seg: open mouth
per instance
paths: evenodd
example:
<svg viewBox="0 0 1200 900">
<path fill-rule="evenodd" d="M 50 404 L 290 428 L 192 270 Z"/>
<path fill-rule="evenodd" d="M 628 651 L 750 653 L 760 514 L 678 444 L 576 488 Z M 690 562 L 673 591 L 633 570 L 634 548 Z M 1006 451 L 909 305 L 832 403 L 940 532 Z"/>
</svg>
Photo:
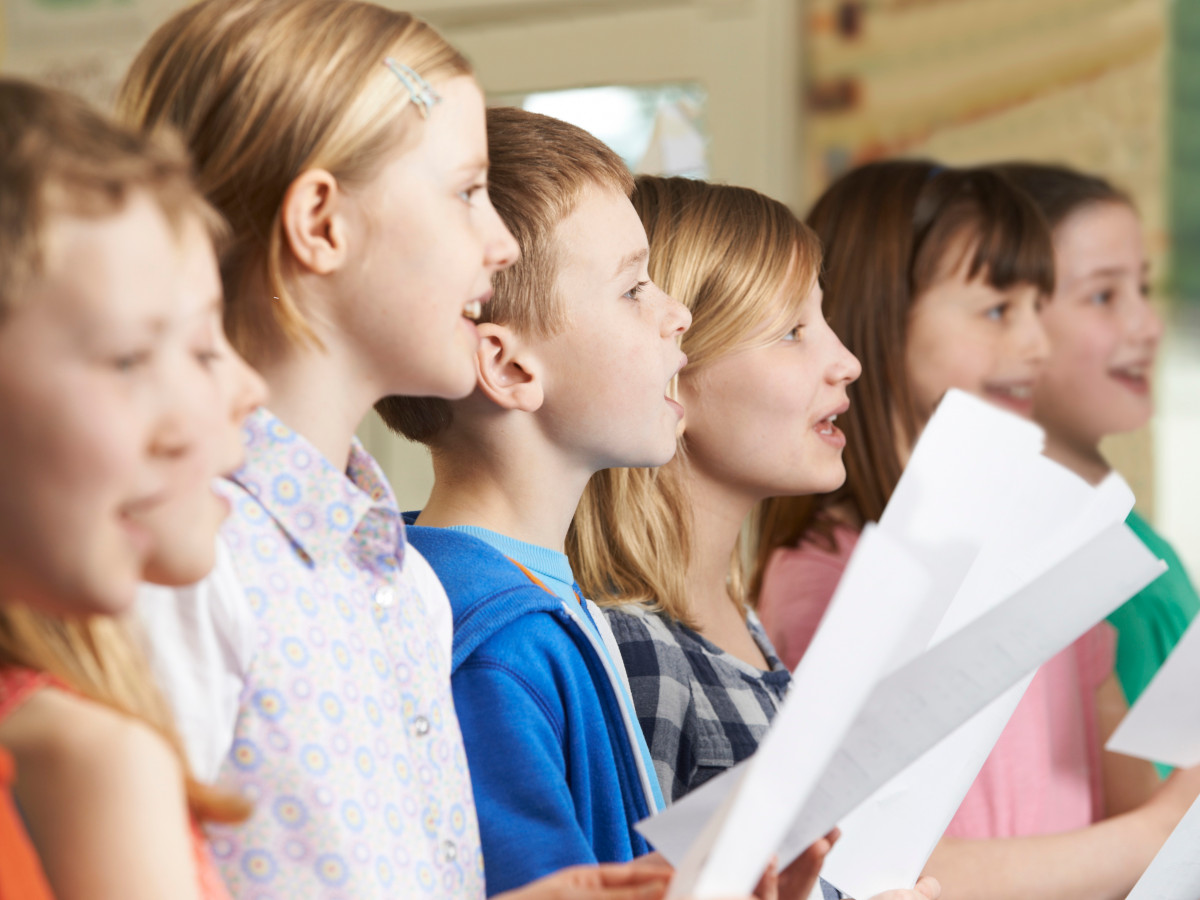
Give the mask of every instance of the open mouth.
<svg viewBox="0 0 1200 900">
<path fill-rule="evenodd" d="M 832 436 L 840 431 L 834 424 L 837 418 L 837 414 L 833 414 L 821 420 L 815 426 L 818 433 L 827 436 Z"/>
<path fill-rule="evenodd" d="M 1143 394 L 1149 392 L 1151 368 L 1147 363 L 1110 369 L 1108 375 L 1135 392 Z"/>
<path fill-rule="evenodd" d="M 464 304 L 462 310 L 462 316 L 474 322 L 478 321 L 482 314 L 482 302 L 477 299 Z"/>
</svg>

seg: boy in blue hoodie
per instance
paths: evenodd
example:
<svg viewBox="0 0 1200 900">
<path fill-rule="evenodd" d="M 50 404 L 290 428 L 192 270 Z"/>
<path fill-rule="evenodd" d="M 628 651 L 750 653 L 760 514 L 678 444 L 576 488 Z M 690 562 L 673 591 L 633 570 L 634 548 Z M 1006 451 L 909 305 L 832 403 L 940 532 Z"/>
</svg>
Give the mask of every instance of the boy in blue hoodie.
<svg viewBox="0 0 1200 900">
<path fill-rule="evenodd" d="M 585 485 L 594 472 L 612 466 L 659 466 L 673 455 L 683 410 L 668 394 L 674 376 L 686 361 L 677 340 L 690 323 L 689 311 L 649 282 L 647 237 L 629 199 L 633 181 L 619 156 L 574 125 L 515 109 L 488 110 L 491 200 L 520 245 L 522 260 L 496 277 L 495 294 L 480 318 L 476 392 L 461 402 L 392 397 L 379 405 L 389 426 L 431 447 L 435 474 L 432 496 L 407 536 L 436 570 L 451 600 L 455 625 L 451 680 L 478 808 L 489 896 L 573 864 L 630 860 L 649 851 L 633 824 L 662 806 L 661 794 L 614 650 L 605 644 L 604 619 L 580 597 L 564 551 L 566 533 Z"/>
</svg>

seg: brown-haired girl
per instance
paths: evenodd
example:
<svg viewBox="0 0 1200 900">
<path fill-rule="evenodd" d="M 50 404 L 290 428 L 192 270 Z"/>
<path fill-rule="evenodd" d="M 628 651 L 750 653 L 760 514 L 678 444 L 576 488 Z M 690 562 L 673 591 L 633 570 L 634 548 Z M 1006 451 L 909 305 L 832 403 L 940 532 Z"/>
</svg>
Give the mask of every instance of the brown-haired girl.
<svg viewBox="0 0 1200 900">
<path fill-rule="evenodd" d="M 997 169 L 1029 194 L 1045 216 L 1053 232 L 1056 261 L 1056 289 L 1041 316 L 1052 343 L 1052 352 L 1034 392 L 1034 418 L 1046 429 L 1048 455 L 1094 484 L 1111 470 L 1099 447 L 1103 437 L 1144 427 L 1153 413 L 1152 376 L 1164 325 L 1149 300 L 1149 268 L 1141 224 L 1131 198 L 1101 178 L 1060 166 L 1010 163 Z M 1167 572 L 1107 618 L 1117 631 L 1115 669 L 1126 704 L 1135 703 L 1200 609 L 1200 598 L 1173 548 L 1135 511 L 1126 522 L 1157 556 L 1170 564 Z"/>
<path fill-rule="evenodd" d="M 831 495 L 803 500 L 772 500 L 764 510 L 758 600 L 763 622 L 790 664 L 799 660 L 832 594 L 863 523 L 878 519 L 898 480 L 909 451 L 941 396 L 951 387 L 967 390 L 1023 415 L 1032 415 L 1035 388 L 1050 351 L 1038 310 L 1054 289 L 1054 250 L 1044 219 L 1026 195 L 993 171 L 946 169 L 926 161 L 894 161 L 867 165 L 840 178 L 821 197 L 807 219 L 826 247 L 825 306 L 833 329 L 863 361 L 864 375 L 851 391 L 851 408 L 843 420 L 848 442 L 846 486 Z M 1195 795 L 1195 790 L 1184 780 L 1133 810 L 1105 820 L 1105 778 L 1116 780 L 1116 770 L 1101 764 L 1097 700 L 1111 673 L 1111 636 L 1101 624 L 1041 668 L 927 866 L 955 898 L 1116 897 L 1125 895 Z"/>
</svg>

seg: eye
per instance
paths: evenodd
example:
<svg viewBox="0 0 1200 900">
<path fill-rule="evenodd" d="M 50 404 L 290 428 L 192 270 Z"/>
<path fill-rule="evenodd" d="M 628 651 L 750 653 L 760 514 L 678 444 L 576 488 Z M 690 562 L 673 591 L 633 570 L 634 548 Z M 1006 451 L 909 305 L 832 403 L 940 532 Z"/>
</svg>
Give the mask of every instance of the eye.
<svg viewBox="0 0 1200 900">
<path fill-rule="evenodd" d="M 1007 300 L 988 308 L 984 314 L 986 318 L 995 321 L 1003 321 L 1009 310 L 1011 305 Z"/>
<path fill-rule="evenodd" d="M 476 196 L 482 191 L 486 191 L 487 186 L 486 183 L 481 182 L 473 184 L 457 193 L 458 198 L 468 205 L 471 205 Z"/>
<path fill-rule="evenodd" d="M 112 367 L 120 373 L 125 374 L 131 373 L 145 366 L 151 358 L 151 353 L 147 350 L 141 350 L 115 356 L 111 361 Z"/>
<path fill-rule="evenodd" d="M 636 301 L 645 289 L 650 283 L 649 281 L 640 281 L 622 295 L 624 298 Z"/>
<path fill-rule="evenodd" d="M 1110 305 L 1114 297 L 1114 291 L 1108 288 L 1096 291 L 1089 295 L 1088 302 L 1093 305 L 1102 306 Z"/>
<path fill-rule="evenodd" d="M 202 367 L 207 369 L 211 367 L 222 359 L 222 354 L 214 348 L 209 347 L 196 350 L 194 354 L 197 361 Z"/>
<path fill-rule="evenodd" d="M 801 340 L 803 330 L 804 326 L 801 324 L 797 324 L 786 333 L 781 339 L 781 340 L 789 342 L 797 342 Z"/>
</svg>

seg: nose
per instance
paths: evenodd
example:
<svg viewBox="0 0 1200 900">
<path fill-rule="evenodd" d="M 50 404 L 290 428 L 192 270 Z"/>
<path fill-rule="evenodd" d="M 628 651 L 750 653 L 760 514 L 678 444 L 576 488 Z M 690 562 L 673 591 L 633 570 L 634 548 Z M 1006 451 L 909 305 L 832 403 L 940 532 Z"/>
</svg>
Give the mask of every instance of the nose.
<svg viewBox="0 0 1200 900">
<path fill-rule="evenodd" d="M 1148 345 L 1153 348 L 1160 342 L 1164 332 L 1164 324 L 1161 316 L 1150 299 L 1146 297 L 1134 307 L 1133 320 L 1130 324 L 1130 331 L 1135 337 L 1138 342 Z"/>
<path fill-rule="evenodd" d="M 485 264 L 493 271 L 503 270 L 513 265 L 520 257 L 519 245 L 499 215 L 489 201 L 487 208 L 485 239 Z"/>
<path fill-rule="evenodd" d="M 665 304 L 661 331 L 663 337 L 678 337 L 690 328 L 692 321 L 692 315 L 690 309 L 680 302 L 666 293 L 662 292 Z"/>
<path fill-rule="evenodd" d="M 232 386 L 230 393 L 230 410 L 232 421 L 239 426 L 250 413 L 266 402 L 268 391 L 265 381 L 240 355 L 231 349 L 230 354 L 230 379 Z"/>
<path fill-rule="evenodd" d="M 835 334 L 834 339 L 838 351 L 832 371 L 835 383 L 849 384 L 857 380 L 862 375 L 862 367 L 858 358 L 845 347 Z"/>
<path fill-rule="evenodd" d="M 1015 341 L 1020 358 L 1025 362 L 1041 367 L 1049 357 L 1051 349 L 1051 343 L 1036 307 L 1031 307 L 1024 312 L 1016 326 Z"/>
</svg>

